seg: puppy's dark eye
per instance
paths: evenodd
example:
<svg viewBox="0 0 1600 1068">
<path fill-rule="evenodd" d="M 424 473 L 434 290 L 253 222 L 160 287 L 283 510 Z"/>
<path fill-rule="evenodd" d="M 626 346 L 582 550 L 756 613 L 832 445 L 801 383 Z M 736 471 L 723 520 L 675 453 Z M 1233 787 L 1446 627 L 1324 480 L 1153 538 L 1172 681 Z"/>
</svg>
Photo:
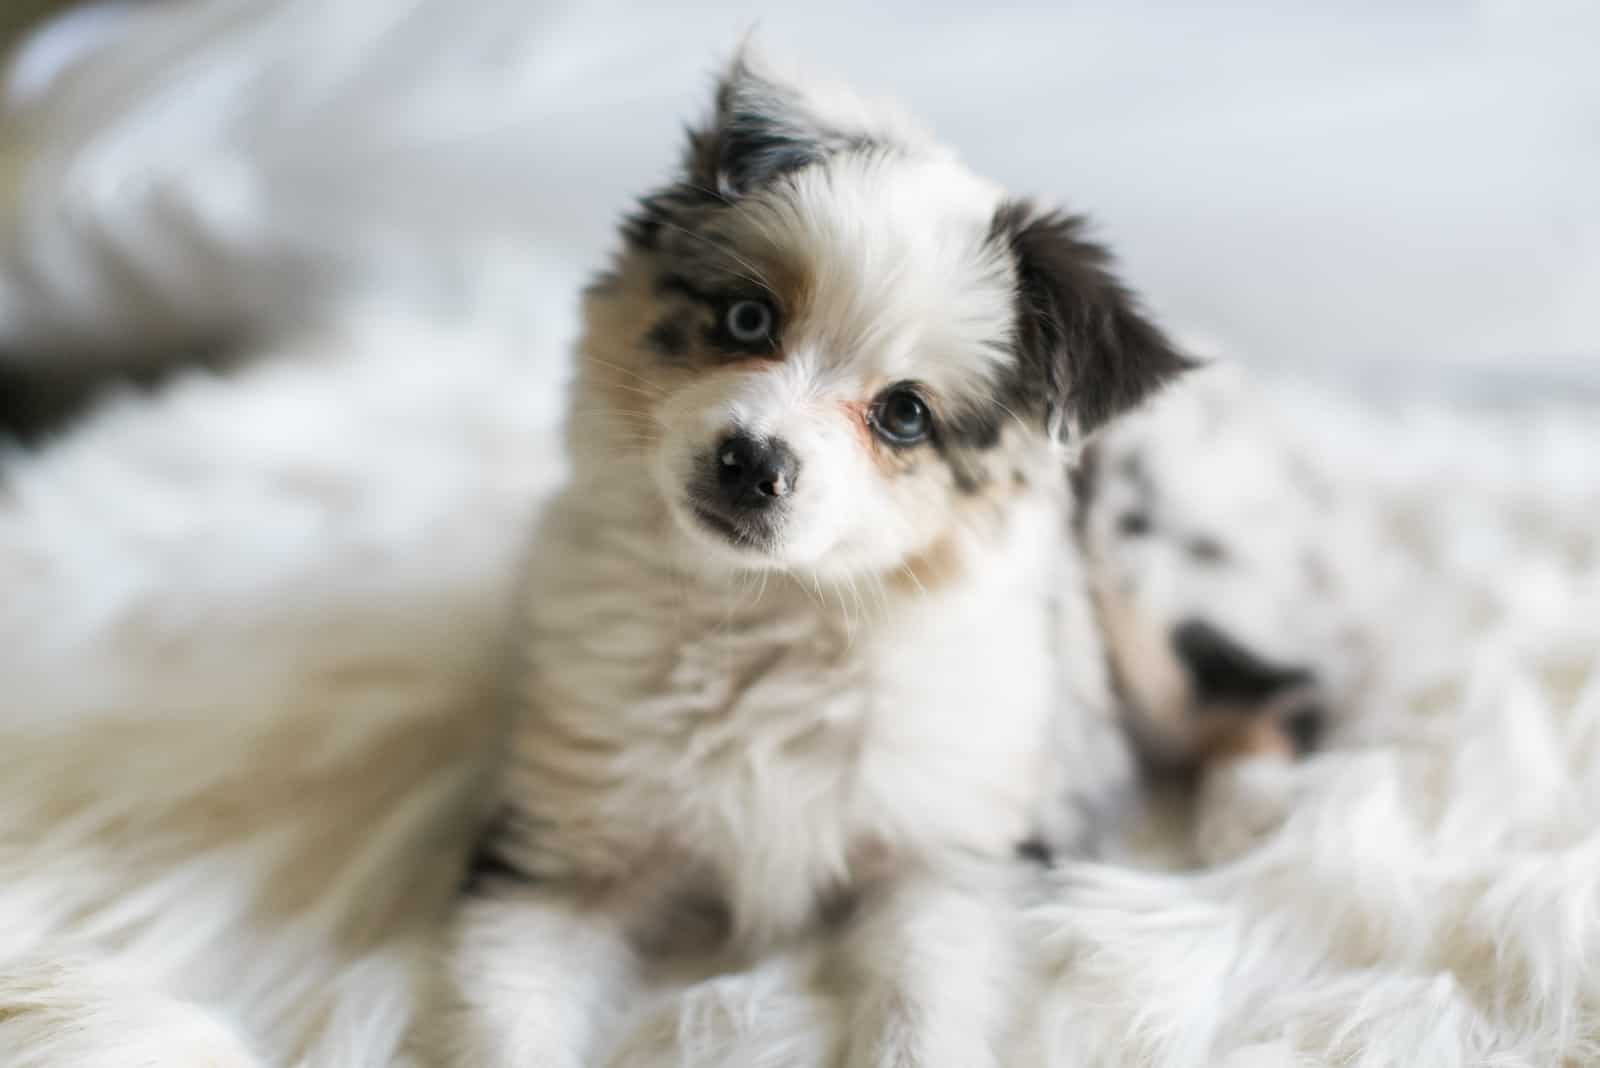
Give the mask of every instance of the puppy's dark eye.
<svg viewBox="0 0 1600 1068">
<path fill-rule="evenodd" d="M 745 344 L 753 344 L 771 340 L 775 317 L 771 306 L 764 301 L 752 299 L 734 301 L 727 308 L 725 314 L 725 325 L 729 335 L 736 341 Z"/>
<path fill-rule="evenodd" d="M 912 445 L 924 440 L 932 432 L 932 417 L 924 401 L 910 387 L 898 386 L 885 391 L 874 403 L 869 412 L 870 424 L 881 439 L 898 446 Z"/>
</svg>

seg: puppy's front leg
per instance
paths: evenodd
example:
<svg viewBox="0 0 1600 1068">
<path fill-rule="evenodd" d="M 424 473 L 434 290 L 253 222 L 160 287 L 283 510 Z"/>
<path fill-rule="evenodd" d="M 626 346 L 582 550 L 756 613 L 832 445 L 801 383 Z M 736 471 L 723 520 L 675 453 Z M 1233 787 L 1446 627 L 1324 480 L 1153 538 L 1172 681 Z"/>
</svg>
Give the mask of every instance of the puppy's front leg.
<svg viewBox="0 0 1600 1068">
<path fill-rule="evenodd" d="M 493 895 L 469 900 L 459 913 L 448 968 L 448 989 L 443 991 L 423 1044 L 433 1064 L 450 1068 L 580 1068 L 593 1062 L 596 1036 L 621 1007 L 636 982 L 638 963 L 629 937 L 625 911 L 606 900 L 586 900 L 576 892 L 558 886 L 496 889 Z"/>
<path fill-rule="evenodd" d="M 991 1068 L 999 1063 L 997 1048 L 1010 1029 L 1022 962 L 1018 938 L 1016 881 L 1002 865 L 917 873 L 876 886 L 865 894 L 841 942 L 849 1017 L 844 1068 Z"/>
</svg>

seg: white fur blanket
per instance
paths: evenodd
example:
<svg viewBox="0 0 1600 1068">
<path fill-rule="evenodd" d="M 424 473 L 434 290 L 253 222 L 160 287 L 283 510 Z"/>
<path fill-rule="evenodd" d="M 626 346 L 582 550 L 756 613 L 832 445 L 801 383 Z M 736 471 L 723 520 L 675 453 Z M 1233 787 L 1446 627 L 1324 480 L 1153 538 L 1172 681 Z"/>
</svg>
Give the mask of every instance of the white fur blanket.
<svg viewBox="0 0 1600 1068">
<path fill-rule="evenodd" d="M 0 454 L 0 1065 L 369 1065 L 392 1064 L 481 784 L 495 715 L 486 696 L 508 583 L 530 511 L 562 474 L 553 444 L 572 272 L 472 245 L 472 300 L 409 298 L 450 291 L 387 273 L 357 301 L 347 256 L 334 301 L 320 301 L 297 266 L 325 240 L 370 266 L 419 247 L 461 249 L 474 221 L 397 230 L 383 203 L 365 217 L 288 162 L 290 138 L 239 141 L 227 122 L 174 121 L 168 81 L 146 76 L 183 51 L 198 85 L 231 92 L 215 42 L 284 32 L 243 5 L 221 4 L 184 40 L 150 38 L 33 110 L 0 165 L 10 182 L 0 280 L 0 335 L 9 358 L 41 359 L 65 349 L 119 359 L 123 340 L 168 344 L 240 322 L 277 327 L 266 357 L 228 374 L 191 373 L 156 394 L 122 397 L 41 450 Z M 1362 525 L 1362 605 L 1379 626 L 1381 661 L 1359 720 L 1306 764 L 1245 763 L 1209 783 L 1195 818 L 1200 870 L 1067 866 L 1052 904 L 1037 911 L 1038 997 L 1011 1063 L 1022 1066 L 1583 1065 L 1600 1061 L 1600 411 L 1576 403 L 1474 408 L 1422 396 L 1376 404 L 1330 388 L 1278 383 L 1267 392 L 1311 464 L 1350 501 Z M 618 1039 L 616 1065 L 816 1066 L 827 1062 L 834 1010 L 799 952 L 747 972 L 667 986 Z M 150 196 L 90 198 L 88 212 L 60 214 L 78 180 L 124 190 L 130 175 L 148 180 Z"/>
</svg>

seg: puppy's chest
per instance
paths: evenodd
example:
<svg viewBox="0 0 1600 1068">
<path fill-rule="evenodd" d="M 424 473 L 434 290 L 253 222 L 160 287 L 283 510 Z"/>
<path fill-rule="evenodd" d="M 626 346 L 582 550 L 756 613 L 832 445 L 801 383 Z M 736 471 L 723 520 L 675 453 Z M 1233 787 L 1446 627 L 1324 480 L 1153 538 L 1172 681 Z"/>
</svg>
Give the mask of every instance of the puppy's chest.
<svg viewBox="0 0 1600 1068">
<path fill-rule="evenodd" d="M 806 596 L 770 595 L 719 620 L 684 619 L 683 611 L 634 602 L 612 630 L 632 650 L 631 665 L 589 662 L 573 639 L 550 634 L 538 659 L 528 745 L 569 748 L 586 773 L 549 780 L 545 798 L 535 777 L 521 776 L 521 789 L 552 844 L 569 837 L 557 823 L 583 829 L 568 847 L 585 852 L 604 840 L 608 863 L 623 855 L 639 865 L 662 856 L 713 879 L 741 922 L 780 927 L 803 921 L 820 898 L 887 865 L 948 849 L 1004 855 L 1024 836 L 1044 783 L 1047 724 L 1054 702 L 1043 604 L 1018 592 L 977 588 L 896 607 L 870 627 Z"/>
</svg>

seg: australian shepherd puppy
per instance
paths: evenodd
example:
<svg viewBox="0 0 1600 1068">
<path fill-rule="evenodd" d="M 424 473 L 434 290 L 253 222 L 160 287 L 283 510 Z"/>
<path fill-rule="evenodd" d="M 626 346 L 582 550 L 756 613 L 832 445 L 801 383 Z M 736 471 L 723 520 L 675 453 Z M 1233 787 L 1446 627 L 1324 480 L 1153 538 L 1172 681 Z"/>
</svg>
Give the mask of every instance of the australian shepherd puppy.
<svg viewBox="0 0 1600 1068">
<path fill-rule="evenodd" d="M 1090 436 L 1190 365 L 1139 307 L 1079 218 L 1019 199 L 974 172 L 897 111 L 836 88 L 787 78 L 745 56 L 720 81 L 711 122 L 691 133 L 681 172 L 626 221 L 614 265 L 589 288 L 568 431 L 574 477 L 542 516 L 523 596 L 513 731 L 484 864 L 460 916 L 440 1007 L 423 1025 L 422 1045 L 447 1065 L 577 1068 L 598 1056 L 606 1019 L 662 958 L 689 948 L 747 955 L 806 933 L 826 931 L 848 1017 L 842 1056 L 848 1066 L 996 1065 L 1016 993 L 1015 903 L 1032 858 L 1085 846 L 1132 768 L 1075 525 L 1071 468 Z"/>
</svg>

